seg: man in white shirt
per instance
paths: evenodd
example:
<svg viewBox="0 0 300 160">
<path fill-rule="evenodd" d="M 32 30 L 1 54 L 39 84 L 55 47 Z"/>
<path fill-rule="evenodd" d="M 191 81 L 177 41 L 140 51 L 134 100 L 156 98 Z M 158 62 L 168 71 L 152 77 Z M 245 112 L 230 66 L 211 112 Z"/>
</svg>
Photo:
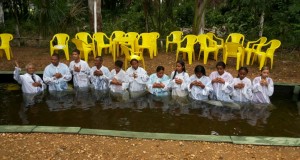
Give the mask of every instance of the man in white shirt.
<svg viewBox="0 0 300 160">
<path fill-rule="evenodd" d="M 71 80 L 71 78 L 72 78 L 68 67 L 66 64 L 62 63 L 59 62 L 59 55 L 56 53 L 54 53 L 51 57 L 51 64 L 50 64 L 46 67 L 44 71 L 43 78 L 44 82 L 49 86 L 49 91 L 62 91 L 67 89 L 68 87 L 68 86 L 67 82 Z"/>
<path fill-rule="evenodd" d="M 103 61 L 103 58 L 101 56 L 97 56 L 94 61 L 95 65 L 95 66 L 92 67 L 90 71 L 90 77 L 92 85 L 95 90 L 108 90 L 109 80 L 111 76 L 110 72 L 108 68 L 102 65 Z"/>
<path fill-rule="evenodd" d="M 73 50 L 72 55 L 73 61 L 71 61 L 69 67 L 71 74 L 73 74 L 73 83 L 74 87 L 84 88 L 88 87 L 90 83 L 89 80 L 90 67 L 89 66 L 86 62 L 80 59 L 80 52 L 78 49 L 74 49 L 76 50 Z"/>
</svg>

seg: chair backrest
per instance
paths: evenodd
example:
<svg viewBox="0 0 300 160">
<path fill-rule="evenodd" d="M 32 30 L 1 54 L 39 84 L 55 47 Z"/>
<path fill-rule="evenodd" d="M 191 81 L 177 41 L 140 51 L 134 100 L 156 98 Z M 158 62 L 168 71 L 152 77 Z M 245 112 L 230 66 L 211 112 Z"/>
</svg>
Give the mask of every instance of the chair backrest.
<svg viewBox="0 0 300 160">
<path fill-rule="evenodd" d="M 87 48 L 91 48 L 86 46 L 89 45 L 83 41 L 79 39 L 73 38 L 71 41 L 75 44 L 77 49 L 79 50 L 83 50 Z"/>
<path fill-rule="evenodd" d="M 186 41 L 186 45 L 185 48 L 194 48 L 195 43 L 197 43 L 197 36 L 195 35 L 187 35 L 182 39 L 181 43 L 182 42 Z"/>
<path fill-rule="evenodd" d="M 118 38 L 120 38 L 124 36 L 125 34 L 125 32 L 121 31 L 115 31 L 111 34 L 110 39 L 111 43 L 113 40 L 113 39 Z"/>
<path fill-rule="evenodd" d="M 79 39 L 83 41 L 88 44 L 89 43 L 89 39 L 92 40 L 92 38 L 90 34 L 86 32 L 80 32 L 76 34 L 75 37 L 77 39 Z"/>
<path fill-rule="evenodd" d="M 238 43 L 227 43 L 225 48 L 225 52 L 226 52 L 228 57 L 236 57 L 237 53 L 239 53 L 239 47 L 242 47 L 242 45 Z"/>
<path fill-rule="evenodd" d="M 158 32 L 150 32 L 153 36 L 154 34 L 154 38 L 157 39 L 161 36 L 160 35 Z"/>
<path fill-rule="evenodd" d="M 152 45 L 152 43 L 154 40 L 154 35 L 150 33 L 141 33 L 139 36 L 138 40 L 141 40 L 142 45 Z"/>
<path fill-rule="evenodd" d="M 134 32 L 128 32 L 123 36 L 131 38 L 138 38 L 139 34 L 140 33 Z"/>
<path fill-rule="evenodd" d="M 244 43 L 244 38 L 245 38 L 243 34 L 239 33 L 233 33 L 229 34 L 226 40 L 226 43 L 229 42 L 239 43 L 243 45 Z"/>
<path fill-rule="evenodd" d="M 182 38 L 183 32 L 181 31 L 175 31 L 171 32 L 169 36 L 166 38 L 171 37 L 172 37 L 172 41 L 175 42 L 180 42 Z"/>
<path fill-rule="evenodd" d="M 267 56 L 269 55 L 269 56 L 274 54 L 275 50 L 280 47 L 281 43 L 282 42 L 276 39 L 274 39 L 268 42 L 269 44 L 270 42 L 270 47 L 268 48 L 266 52 Z"/>
<path fill-rule="evenodd" d="M 201 49 L 204 49 L 208 47 L 208 41 L 207 43 L 208 39 L 208 35 L 206 34 L 201 34 L 197 36 L 198 42 L 200 43 Z"/>
<path fill-rule="evenodd" d="M 9 46 L 9 42 L 13 39 L 13 35 L 8 33 L 3 33 L 1 34 L 0 35 L 1 45 L 0 46 L 4 47 L 5 46 L 9 47 L 7 46 Z"/>
<path fill-rule="evenodd" d="M 131 49 L 130 49 L 126 46 L 125 45 L 121 45 L 121 49 L 123 52 L 127 60 L 130 61 L 131 59 Z M 139 61 L 141 60 L 141 57 L 140 57 L 136 55 L 133 57 Z M 126 61 L 125 63 L 127 63 Z"/>
<path fill-rule="evenodd" d="M 59 45 L 67 45 L 69 40 L 69 35 L 64 33 L 58 33 L 54 35 L 53 39 L 56 38 L 58 46 Z"/>
<path fill-rule="evenodd" d="M 93 36 L 93 42 L 96 41 L 98 45 L 101 44 L 106 44 L 105 41 L 106 38 L 108 42 L 109 40 L 108 36 L 104 33 L 102 32 L 96 32 L 98 33 L 94 33 Z"/>
</svg>

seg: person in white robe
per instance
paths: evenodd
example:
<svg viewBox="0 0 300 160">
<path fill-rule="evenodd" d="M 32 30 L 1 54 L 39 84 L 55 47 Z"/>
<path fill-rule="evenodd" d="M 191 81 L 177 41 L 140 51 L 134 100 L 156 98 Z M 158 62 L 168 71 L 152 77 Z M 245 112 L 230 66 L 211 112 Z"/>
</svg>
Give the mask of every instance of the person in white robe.
<svg viewBox="0 0 300 160">
<path fill-rule="evenodd" d="M 210 98 L 214 100 L 216 100 L 228 102 L 232 102 L 231 98 L 230 97 L 232 90 L 229 86 L 232 82 L 233 78 L 231 74 L 230 73 L 225 71 L 225 68 L 226 66 L 224 62 L 221 61 L 217 63 L 216 66 L 217 71 L 213 71 L 210 75 L 209 77 L 212 81 L 213 91 L 213 93 Z"/>
<path fill-rule="evenodd" d="M 18 83 L 22 85 L 22 91 L 23 93 L 32 94 L 38 93 L 44 91 L 45 88 L 46 90 L 46 86 L 43 81 L 39 76 L 35 74 L 35 67 L 34 65 L 30 63 L 26 65 L 26 73 L 22 75 L 20 75 L 21 67 L 20 69 L 19 65 L 17 61 L 15 61 L 15 65 L 16 65 L 14 72 L 14 78 Z"/>
<path fill-rule="evenodd" d="M 177 61 L 176 66 L 176 70 L 172 72 L 170 77 L 171 79 L 169 83 L 169 86 L 172 90 L 172 96 L 186 97 L 188 95 L 188 91 L 187 87 L 190 81 L 188 73 L 186 72 L 185 65 L 184 61 L 180 60 L 181 61 Z"/>
<path fill-rule="evenodd" d="M 253 81 L 253 89 L 252 87 L 253 95 L 252 102 L 255 103 L 264 103 L 271 104 L 270 99 L 269 97 L 273 95 L 274 90 L 274 86 L 273 81 L 269 76 L 269 68 L 267 67 L 263 67 L 261 70 L 261 76 L 256 77 Z"/>
<path fill-rule="evenodd" d="M 51 57 L 51 64 L 50 64 L 47 66 L 46 67 L 43 74 L 43 79 L 44 81 L 48 86 L 49 91 L 62 91 L 68 89 L 68 85 L 67 82 L 71 80 L 72 76 L 67 65 L 59 62 L 59 55 L 56 53 L 54 53 Z"/>
<path fill-rule="evenodd" d="M 97 56 L 94 61 L 95 66 L 92 67 L 90 71 L 90 78 L 92 85 L 92 87 L 96 90 L 108 90 L 109 88 L 109 80 L 111 76 L 111 74 L 108 68 L 102 65 L 103 61 L 103 58 L 101 56 Z"/>
<path fill-rule="evenodd" d="M 231 97 L 233 101 L 238 102 L 242 102 L 247 103 L 245 102 L 250 102 L 252 98 L 252 83 L 250 79 L 246 77 L 248 72 L 248 71 L 247 67 L 241 67 L 238 71 L 238 77 L 233 79 L 233 81 L 231 85 L 229 86 L 231 87 L 233 91 L 232 92 L 232 97 Z"/>
<path fill-rule="evenodd" d="M 148 91 L 152 94 L 158 96 L 164 96 L 169 95 L 168 82 L 169 84 L 169 77 L 165 74 L 164 73 L 164 67 L 162 66 L 158 66 L 156 70 L 156 73 L 152 73 L 154 74 L 150 75 L 149 80 L 147 83 Z"/>
<path fill-rule="evenodd" d="M 89 80 L 90 68 L 86 61 L 80 59 L 80 52 L 78 49 L 74 49 L 76 50 L 73 50 L 72 55 L 73 61 L 71 61 L 69 67 L 70 71 L 73 76 L 73 83 L 74 87 L 85 88 L 89 87 L 90 83 Z"/>
<path fill-rule="evenodd" d="M 190 83 L 188 86 L 189 95 L 192 99 L 199 100 L 208 100 L 208 97 L 211 92 L 212 94 L 213 88 L 212 90 L 211 80 L 210 78 L 206 76 L 206 72 L 204 67 L 200 65 L 197 65 L 194 70 L 194 76 L 193 74 L 190 78 Z"/>
<path fill-rule="evenodd" d="M 139 67 L 139 61 L 136 59 L 132 59 L 130 62 L 131 66 L 126 71 L 127 76 L 128 74 L 129 86 L 129 91 L 132 92 L 145 92 L 146 90 L 146 85 L 149 79 L 149 76 L 148 76 L 146 71 L 143 68 Z"/>
</svg>

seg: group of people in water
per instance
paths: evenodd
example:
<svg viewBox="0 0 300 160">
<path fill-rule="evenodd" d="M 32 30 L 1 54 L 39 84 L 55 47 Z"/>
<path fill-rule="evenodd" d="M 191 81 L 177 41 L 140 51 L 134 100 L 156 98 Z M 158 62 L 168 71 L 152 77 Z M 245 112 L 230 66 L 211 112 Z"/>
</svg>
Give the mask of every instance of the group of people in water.
<svg viewBox="0 0 300 160">
<path fill-rule="evenodd" d="M 43 78 L 35 74 L 35 67 L 31 63 L 26 65 L 26 74 L 20 75 L 21 70 L 17 62 L 14 73 L 14 79 L 21 84 L 23 93 L 35 94 L 44 91 L 48 87 L 49 92 L 56 91 L 63 91 L 68 89 L 68 83 L 73 77 L 73 84 L 74 88 L 91 88 L 94 90 L 109 91 L 113 94 L 127 94 L 129 91 L 131 94 L 149 92 L 155 96 L 166 96 L 171 95 L 175 97 L 189 97 L 195 100 L 205 101 L 208 100 L 215 100 L 225 102 L 260 103 L 267 104 L 271 103 L 269 97 L 273 94 L 274 88 L 273 82 L 269 75 L 269 71 L 268 67 L 263 67 L 259 76 L 252 81 L 247 77 L 248 69 L 242 66 L 238 71 L 238 77 L 234 78 L 229 72 L 226 72 L 226 67 L 225 63 L 221 61 L 216 63 L 216 71 L 214 71 L 207 77 L 205 69 L 202 65 L 197 65 L 194 70 L 194 74 L 191 76 L 186 72 L 185 63 L 181 60 L 176 62 L 176 69 L 171 73 L 170 77 L 165 74 L 163 66 L 158 66 L 155 73 L 148 76 L 147 72 L 140 66 L 137 58 L 130 61 L 131 66 L 125 72 L 122 68 L 124 63 L 119 60 L 115 61 L 115 67 L 110 72 L 107 67 L 103 66 L 103 57 L 97 56 L 94 60 L 94 65 L 91 69 L 86 61 L 80 60 L 80 51 L 76 49 L 72 52 L 73 61 L 70 62 L 69 66 L 60 62 L 60 58 L 58 54 L 54 53 L 51 57 L 51 63 L 44 69 Z"/>
</svg>

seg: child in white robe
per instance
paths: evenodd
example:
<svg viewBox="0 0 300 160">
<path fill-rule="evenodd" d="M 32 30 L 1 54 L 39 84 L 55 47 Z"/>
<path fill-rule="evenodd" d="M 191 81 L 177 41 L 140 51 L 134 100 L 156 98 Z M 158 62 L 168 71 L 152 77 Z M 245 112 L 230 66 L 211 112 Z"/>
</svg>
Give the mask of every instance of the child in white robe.
<svg viewBox="0 0 300 160">
<path fill-rule="evenodd" d="M 212 81 L 213 90 L 212 99 L 222 101 L 228 102 L 232 102 L 232 100 L 230 98 L 231 89 L 229 86 L 232 82 L 233 78 L 231 74 L 230 73 L 225 71 L 226 66 L 224 62 L 221 61 L 216 64 L 216 67 L 217 71 L 213 71 L 209 76 Z"/>
<path fill-rule="evenodd" d="M 206 72 L 204 67 L 200 65 L 197 65 L 194 70 L 194 76 L 193 74 L 190 78 L 190 83 L 188 86 L 189 95 L 192 99 L 199 100 L 208 100 L 208 97 L 209 95 L 212 91 L 211 79 L 210 78 L 206 76 Z"/>
<path fill-rule="evenodd" d="M 257 103 L 265 103 L 270 104 L 270 98 L 268 97 L 272 96 L 272 95 L 274 91 L 274 86 L 273 81 L 269 76 L 269 68 L 267 67 L 263 67 L 261 70 L 261 75 L 255 78 L 254 77 L 253 84 L 253 89 L 252 87 L 253 95 L 252 102 Z"/>
<path fill-rule="evenodd" d="M 171 79 L 169 83 L 169 86 L 172 90 L 172 96 L 175 96 L 184 97 L 188 95 L 187 85 L 188 86 L 190 80 L 189 77 L 188 73 L 186 72 L 185 65 L 184 61 L 180 61 L 182 60 L 178 61 L 177 60 L 176 67 L 175 71 L 172 72 L 170 77 Z"/>
<path fill-rule="evenodd" d="M 109 87 L 112 93 L 113 92 L 119 92 L 119 93 L 127 91 L 128 85 L 128 76 L 124 70 L 122 68 L 123 62 L 119 60 L 118 59 L 115 63 L 115 68 L 112 70 L 110 75 L 111 75 L 109 82 Z"/>
<path fill-rule="evenodd" d="M 164 74 L 164 67 L 162 66 L 158 66 L 156 70 L 156 73 L 152 73 L 154 74 L 150 75 L 149 80 L 147 84 L 148 89 L 151 94 L 158 96 L 164 96 L 169 94 L 168 85 L 169 81 L 169 77 L 168 76 Z"/>
<path fill-rule="evenodd" d="M 146 71 L 143 68 L 139 67 L 139 63 L 137 59 L 132 59 L 130 62 L 131 66 L 126 71 L 126 73 L 129 77 L 129 91 L 132 92 L 142 92 L 146 91 L 146 85 L 149 79 L 149 76 L 148 76 Z"/>
<path fill-rule="evenodd" d="M 84 61 L 80 59 L 80 51 L 76 49 L 72 51 L 72 57 L 74 60 L 70 62 L 69 68 L 71 73 L 72 75 L 73 73 L 73 81 L 74 87 L 84 88 L 88 87 L 90 83 L 89 80 L 90 68 L 88 64 Z"/>
<path fill-rule="evenodd" d="M 94 61 L 95 66 L 92 67 L 90 71 L 90 78 L 92 85 L 92 87 L 96 90 L 108 90 L 109 88 L 109 80 L 111 76 L 111 74 L 108 68 L 102 65 L 103 61 L 103 58 L 101 56 L 97 56 Z"/>
<path fill-rule="evenodd" d="M 241 67 L 238 71 L 238 77 L 233 79 L 233 81 L 231 85 L 232 91 L 233 89 L 232 96 L 232 100 L 238 102 L 250 102 L 252 98 L 252 84 L 250 79 L 246 77 L 248 72 L 248 71 L 247 67 Z"/>
</svg>

